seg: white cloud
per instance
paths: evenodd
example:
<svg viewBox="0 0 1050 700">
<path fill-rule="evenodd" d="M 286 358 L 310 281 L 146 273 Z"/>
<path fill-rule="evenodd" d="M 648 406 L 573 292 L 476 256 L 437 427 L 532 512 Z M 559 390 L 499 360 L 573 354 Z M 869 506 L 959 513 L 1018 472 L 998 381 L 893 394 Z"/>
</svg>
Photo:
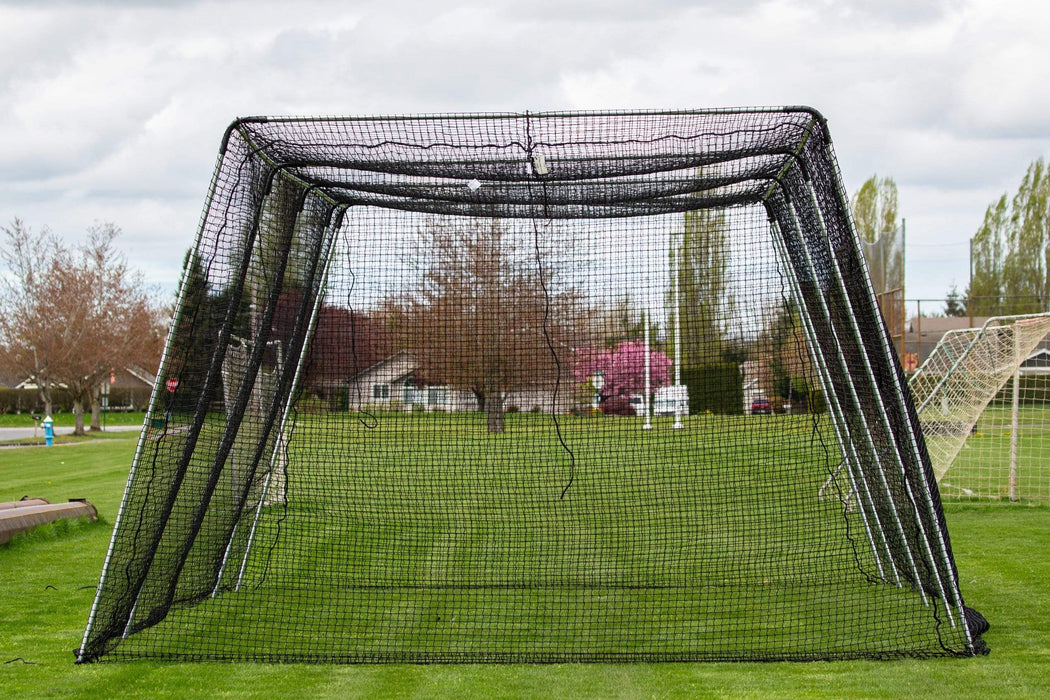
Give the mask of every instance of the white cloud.
<svg viewBox="0 0 1050 700">
<path fill-rule="evenodd" d="M 1050 22 L 1050 7 L 1038 2 L 865 0 L 711 0 L 706 2 L 543 0 L 535 2 L 250 2 L 0 2 L 0 221 L 18 216 L 75 236 L 94 220 L 112 219 L 122 226 L 131 262 L 173 283 L 185 249 L 192 240 L 222 132 L 235 117 L 256 114 L 333 114 L 810 104 L 828 116 L 848 190 L 876 172 L 896 179 L 913 249 L 909 296 L 941 296 L 950 280 L 967 274 L 954 251 L 976 230 L 987 203 L 1017 183 L 1027 164 L 1050 147 L 1050 93 L 1045 89 L 1050 56 L 1042 35 Z M 933 245 L 946 245 L 942 261 L 930 260 Z"/>
</svg>

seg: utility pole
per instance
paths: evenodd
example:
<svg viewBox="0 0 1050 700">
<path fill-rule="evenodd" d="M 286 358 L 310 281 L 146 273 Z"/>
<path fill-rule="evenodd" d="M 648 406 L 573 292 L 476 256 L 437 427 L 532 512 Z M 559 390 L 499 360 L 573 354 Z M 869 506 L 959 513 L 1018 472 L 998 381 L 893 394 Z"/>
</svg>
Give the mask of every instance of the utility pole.
<svg viewBox="0 0 1050 700">
<path fill-rule="evenodd" d="M 973 288 L 974 258 L 973 254 L 974 246 L 974 238 L 969 238 L 969 274 L 968 293 L 966 301 L 967 310 L 969 318 L 969 327 L 974 328 L 973 298 Z"/>
<path fill-rule="evenodd" d="M 673 395 L 675 421 L 672 427 L 677 430 L 684 427 L 681 418 L 681 337 L 680 330 L 681 326 L 680 289 L 680 274 L 682 262 L 681 258 L 684 241 L 683 233 L 682 241 L 676 248 L 674 254 L 674 296 L 675 335 L 674 339 L 675 345 L 675 364 L 674 373 L 675 387 Z"/>
<path fill-rule="evenodd" d="M 645 412 L 645 420 L 642 428 L 646 430 L 652 429 L 650 404 L 651 394 L 651 371 L 650 348 L 650 329 L 649 327 L 650 315 L 647 298 L 647 306 L 643 313 L 644 333 L 644 385 L 643 408 Z"/>
</svg>

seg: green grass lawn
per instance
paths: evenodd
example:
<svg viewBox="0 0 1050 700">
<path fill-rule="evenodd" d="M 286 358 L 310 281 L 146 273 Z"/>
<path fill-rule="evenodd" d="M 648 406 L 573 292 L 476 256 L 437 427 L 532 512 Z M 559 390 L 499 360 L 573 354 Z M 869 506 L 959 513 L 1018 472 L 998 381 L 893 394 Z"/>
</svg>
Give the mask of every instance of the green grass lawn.
<svg viewBox="0 0 1050 700">
<path fill-rule="evenodd" d="M 84 496 L 98 506 L 103 522 L 49 526 L 16 538 L 0 552 L 0 695 L 27 697 L 75 694 L 91 697 L 280 696 L 356 697 L 395 696 L 434 697 L 568 696 L 617 697 L 792 695 L 903 697 L 920 692 L 934 696 L 1046 696 L 1050 691 L 1050 631 L 1044 621 L 1050 606 L 1050 561 L 1050 509 L 1029 506 L 948 504 L 947 515 L 966 601 L 990 618 L 992 628 L 985 638 L 992 650 L 991 656 L 968 659 L 779 663 L 476 665 L 380 665 L 346 666 L 240 663 L 159 663 L 143 661 L 73 666 L 73 649 L 78 648 L 134 448 L 136 433 L 128 433 L 126 439 L 78 445 L 0 450 L 0 501 L 40 495 L 55 501 Z M 580 440 L 580 485 L 586 484 L 586 440 Z M 375 494 L 390 476 L 378 468 Z"/>
<path fill-rule="evenodd" d="M 1010 405 L 992 404 L 982 414 L 973 433 L 969 436 L 942 480 L 942 491 L 946 498 L 962 500 L 1006 500 L 1009 496 L 1009 482 L 1011 443 L 1011 409 Z M 1018 413 L 1018 430 L 1016 464 L 1017 478 L 1015 498 L 1023 502 L 1050 506 L 1050 410 L 1041 406 L 1022 405 Z"/>
<path fill-rule="evenodd" d="M 957 609 L 930 602 L 906 581 L 916 568 L 887 533 L 894 560 L 886 559 L 881 530 L 870 543 L 859 512 L 815 495 L 836 464 L 828 424 L 809 417 L 692 416 L 680 432 L 663 420 L 650 432 L 630 418 L 564 418 L 559 443 L 548 415 L 514 414 L 504 434 L 490 435 L 481 414 L 389 414 L 372 423 L 339 413 L 301 417 L 289 447 L 287 501 L 263 509 L 256 530 L 251 507 L 238 520 L 233 502 L 254 449 L 242 431 L 210 499 L 199 533 L 188 536 L 225 422 L 218 415 L 202 436 L 159 543 L 150 539 L 167 507 L 171 468 L 139 470 L 129 502 L 135 505 L 115 547 L 115 572 L 108 580 L 89 646 L 90 656 L 104 652 L 104 641 L 120 639 L 132 615 L 131 634 L 113 652 L 116 658 L 152 657 L 384 661 L 817 659 L 895 655 L 937 655 L 966 649 Z M 174 464 L 189 434 L 179 430 L 176 415 L 170 435 L 146 442 L 143 464 Z M 146 581 L 129 596 L 123 573 L 149 556 Z"/>
</svg>

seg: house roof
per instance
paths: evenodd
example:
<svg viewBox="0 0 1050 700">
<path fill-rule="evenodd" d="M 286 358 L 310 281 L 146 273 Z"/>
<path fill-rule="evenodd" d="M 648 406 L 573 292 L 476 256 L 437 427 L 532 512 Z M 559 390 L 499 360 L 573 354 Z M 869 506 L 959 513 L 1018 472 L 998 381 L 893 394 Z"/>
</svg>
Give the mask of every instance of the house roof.
<svg viewBox="0 0 1050 700">
<path fill-rule="evenodd" d="M 143 382 L 151 386 L 153 386 L 156 382 L 157 376 L 139 367 L 132 365 L 128 365 L 122 368 L 129 374 Z"/>
<path fill-rule="evenodd" d="M 393 354 L 382 359 L 354 375 L 349 379 L 359 379 L 374 373 L 387 365 L 400 361 L 407 361 L 411 363 L 413 367 L 405 374 L 409 374 L 414 371 L 419 364 L 414 355 L 405 350 L 399 350 Z"/>
<path fill-rule="evenodd" d="M 920 326 L 922 334 L 935 333 L 942 334 L 950 330 L 956 330 L 974 327 L 978 328 L 984 325 L 990 317 L 986 316 L 976 316 L 971 319 L 969 316 L 953 317 L 932 317 L 922 316 L 909 318 L 908 327 L 908 332 L 913 333 L 918 332 Z"/>
<path fill-rule="evenodd" d="M 928 317 L 924 316 L 909 319 L 904 338 L 904 350 L 915 354 L 917 358 L 917 364 L 921 364 L 937 345 L 945 334 L 950 331 L 983 326 L 990 317 L 984 316 L 976 316 L 971 320 L 969 316 L 957 317 Z"/>
<path fill-rule="evenodd" d="M 1034 369 L 1038 368 L 1043 369 L 1050 368 L 1050 349 L 1043 348 L 1037 350 L 1027 357 L 1020 365 L 1021 369 Z"/>
<path fill-rule="evenodd" d="M 117 371 L 123 371 L 147 385 L 151 387 L 156 383 L 157 376 L 139 367 L 132 365 L 117 367 Z M 33 376 L 25 377 L 20 380 L 16 377 L 0 375 L 0 386 L 5 386 L 17 389 L 34 389 L 38 388 Z M 63 386 L 65 384 L 55 383 L 55 386 Z"/>
</svg>

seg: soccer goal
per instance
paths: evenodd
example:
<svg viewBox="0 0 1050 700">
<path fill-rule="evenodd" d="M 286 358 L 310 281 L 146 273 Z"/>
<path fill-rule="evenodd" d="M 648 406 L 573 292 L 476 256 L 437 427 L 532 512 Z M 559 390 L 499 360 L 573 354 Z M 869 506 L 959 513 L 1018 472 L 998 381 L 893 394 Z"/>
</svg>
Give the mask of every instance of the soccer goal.
<svg viewBox="0 0 1050 700">
<path fill-rule="evenodd" d="M 194 248 L 187 257 L 173 323 L 146 421 L 166 416 L 139 444 L 77 660 L 137 659 L 350 662 L 517 662 L 887 658 L 983 653 L 984 620 L 964 605 L 931 465 L 866 273 L 825 121 L 809 108 L 710 111 L 241 119 L 226 132 Z M 669 415 L 635 415 L 673 382 L 684 402 Z M 750 415 L 756 401 L 773 415 Z"/>
<path fill-rule="evenodd" d="M 1050 331 L 1050 314 L 992 317 L 982 327 L 948 331 L 909 381 L 941 492 L 947 498 L 1050 502 L 1050 471 L 1044 446 L 1050 447 L 1050 408 L 1048 390 L 1050 378 L 1050 350 L 1047 346 L 1047 335 Z"/>
</svg>

